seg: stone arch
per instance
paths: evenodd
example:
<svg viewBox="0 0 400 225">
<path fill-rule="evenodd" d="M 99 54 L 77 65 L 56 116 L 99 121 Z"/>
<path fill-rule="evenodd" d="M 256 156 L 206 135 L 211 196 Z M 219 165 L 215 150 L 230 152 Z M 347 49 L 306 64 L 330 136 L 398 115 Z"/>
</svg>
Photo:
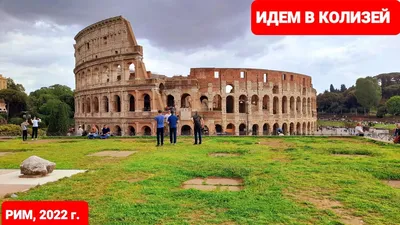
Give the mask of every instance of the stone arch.
<svg viewBox="0 0 400 225">
<path fill-rule="evenodd" d="M 241 135 L 242 136 L 247 135 L 246 129 L 247 131 L 246 125 L 242 123 L 242 124 L 239 125 L 239 135 Z"/>
<path fill-rule="evenodd" d="M 121 99 L 119 95 L 114 95 L 114 112 L 121 112 Z"/>
<path fill-rule="evenodd" d="M 114 65 L 115 67 L 116 75 L 115 80 L 117 81 L 121 81 L 122 79 L 122 68 L 120 64 L 116 64 Z"/>
<path fill-rule="evenodd" d="M 186 93 L 184 93 L 183 95 L 182 93 L 181 100 L 181 108 L 192 108 L 191 103 L 191 98 L 190 94 Z"/>
<path fill-rule="evenodd" d="M 267 123 L 266 122 L 263 126 L 263 135 L 270 135 L 270 125 Z"/>
<path fill-rule="evenodd" d="M 227 94 L 234 93 L 235 90 L 234 89 L 233 85 L 229 84 L 227 84 L 225 89 L 226 93 Z"/>
<path fill-rule="evenodd" d="M 144 136 L 151 136 L 152 135 L 152 131 L 150 127 L 148 126 L 143 126 L 141 130 L 142 130 L 143 137 Z"/>
<path fill-rule="evenodd" d="M 299 115 L 301 112 L 301 98 L 299 97 L 297 97 L 296 106 L 296 111 Z"/>
<path fill-rule="evenodd" d="M 301 124 L 302 123 L 298 122 L 296 127 L 296 131 L 297 135 L 301 135 Z"/>
<path fill-rule="evenodd" d="M 135 97 L 131 94 L 128 95 L 129 101 L 129 111 L 131 112 L 135 112 Z"/>
<path fill-rule="evenodd" d="M 205 124 L 204 129 L 202 129 L 202 134 L 205 135 L 209 135 L 209 130 L 208 125 L 207 127 Z"/>
<path fill-rule="evenodd" d="M 279 114 L 279 98 L 275 96 L 273 99 L 273 114 Z"/>
<path fill-rule="evenodd" d="M 224 132 L 223 131 L 223 129 L 221 125 L 219 124 L 215 124 L 215 130 L 217 134 L 220 133 Z"/>
<path fill-rule="evenodd" d="M 310 116 L 311 114 L 311 100 L 309 97 L 307 100 L 307 115 Z"/>
<path fill-rule="evenodd" d="M 181 128 L 181 135 L 184 136 L 188 136 L 192 135 L 192 128 L 188 125 L 183 125 Z"/>
<path fill-rule="evenodd" d="M 83 99 L 81 105 L 81 112 L 84 113 L 85 113 L 85 108 L 86 110 L 85 105 L 85 99 Z"/>
<path fill-rule="evenodd" d="M 277 131 L 278 128 L 280 128 L 279 124 L 277 123 L 276 122 L 273 126 L 273 134 L 276 135 L 278 134 Z"/>
<path fill-rule="evenodd" d="M 98 84 L 102 83 L 101 82 L 101 75 L 99 71 L 100 71 L 99 68 L 96 67 L 94 70 L 93 75 L 95 82 L 93 83 Z"/>
<path fill-rule="evenodd" d="M 307 126 L 306 122 L 303 122 L 302 130 L 302 134 L 305 135 L 306 135 L 306 132 Z"/>
<path fill-rule="evenodd" d="M 135 126 L 129 126 L 128 128 L 128 132 L 127 132 L 129 136 L 136 136 L 136 131 L 134 127 Z"/>
<path fill-rule="evenodd" d="M 103 66 L 102 72 L 102 76 L 104 80 L 102 83 L 104 82 L 106 83 L 110 82 L 110 78 L 109 67 L 107 66 Z"/>
<path fill-rule="evenodd" d="M 273 88 L 272 92 L 273 90 L 273 94 L 279 94 L 279 86 L 278 85 L 274 85 Z"/>
<path fill-rule="evenodd" d="M 264 95 L 263 100 L 263 110 L 267 110 L 268 111 L 270 107 L 270 100 L 268 95 Z"/>
<path fill-rule="evenodd" d="M 114 128 L 114 135 L 117 136 L 122 136 L 122 130 L 120 126 L 116 125 Z"/>
<path fill-rule="evenodd" d="M 165 85 L 162 83 L 160 83 L 159 88 L 159 92 L 162 96 L 165 92 Z"/>
<path fill-rule="evenodd" d="M 294 123 L 290 123 L 289 134 L 291 135 L 295 135 L 295 127 Z"/>
<path fill-rule="evenodd" d="M 204 111 L 208 111 L 209 107 L 208 101 L 208 97 L 203 95 L 203 96 L 200 97 L 201 107 L 202 110 Z"/>
<path fill-rule="evenodd" d="M 242 94 L 239 98 L 239 113 L 247 113 L 248 111 L 247 102 L 248 104 L 247 96 L 243 95 Z"/>
<path fill-rule="evenodd" d="M 236 131 L 235 133 L 236 130 L 234 129 L 236 129 L 234 124 L 231 123 L 227 125 L 226 132 L 228 134 L 235 135 Z"/>
<path fill-rule="evenodd" d="M 311 125 L 309 121 L 307 124 L 307 134 L 311 134 Z"/>
<path fill-rule="evenodd" d="M 103 104 L 103 112 L 109 112 L 109 100 L 107 96 L 103 96 L 102 102 Z"/>
<path fill-rule="evenodd" d="M 99 99 L 96 97 L 94 97 L 93 100 L 94 113 L 99 113 Z"/>
<path fill-rule="evenodd" d="M 307 112 L 306 102 L 306 98 L 303 98 L 302 105 L 302 110 L 303 116 L 306 116 Z"/>
<path fill-rule="evenodd" d="M 288 127 L 287 123 L 283 123 L 282 128 L 284 135 L 287 135 L 288 133 Z"/>
<path fill-rule="evenodd" d="M 287 112 L 288 101 L 286 96 L 283 96 L 282 101 L 282 114 L 286 114 Z"/>
<path fill-rule="evenodd" d="M 231 96 L 227 96 L 226 101 L 226 113 L 234 113 L 234 97 L 230 95 Z"/>
<path fill-rule="evenodd" d="M 134 62 L 133 64 L 132 62 L 129 66 L 129 75 L 130 73 L 129 79 L 132 80 L 136 78 L 135 70 L 136 72 L 136 70 Z"/>
<path fill-rule="evenodd" d="M 91 99 L 88 97 L 86 100 L 86 105 L 85 103 L 86 107 L 86 111 L 87 113 L 91 113 Z"/>
<path fill-rule="evenodd" d="M 173 95 L 168 95 L 167 98 L 167 106 L 170 107 L 175 107 L 175 100 Z"/>
<path fill-rule="evenodd" d="M 292 96 L 290 99 L 290 113 L 293 114 L 295 113 L 295 98 Z"/>
<path fill-rule="evenodd" d="M 221 111 L 222 109 L 222 98 L 221 96 L 217 94 L 217 96 L 216 94 L 213 98 L 213 110 L 216 111 Z"/>
<path fill-rule="evenodd" d="M 149 94 L 144 94 L 143 97 L 144 104 L 143 105 L 143 111 L 151 111 L 151 99 Z"/>
<path fill-rule="evenodd" d="M 258 95 L 253 95 L 251 99 L 251 104 L 252 108 L 251 110 L 252 112 L 256 112 L 259 111 L 259 99 Z"/>
<path fill-rule="evenodd" d="M 257 136 L 258 134 L 259 128 L 258 124 L 254 124 L 252 127 L 252 134 L 253 136 Z"/>
</svg>

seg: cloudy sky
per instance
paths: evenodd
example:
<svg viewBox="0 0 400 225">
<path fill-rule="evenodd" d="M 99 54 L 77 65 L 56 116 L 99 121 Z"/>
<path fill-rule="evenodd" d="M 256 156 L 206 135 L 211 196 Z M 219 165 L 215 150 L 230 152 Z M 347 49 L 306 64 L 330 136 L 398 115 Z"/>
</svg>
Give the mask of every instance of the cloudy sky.
<svg viewBox="0 0 400 225">
<path fill-rule="evenodd" d="M 252 0 L 203 0 L 199 1 L 177 0 L 112 0 L 0 0 L 0 74 L 12 78 L 26 87 L 28 93 L 38 88 L 59 83 L 74 88 L 74 53 L 73 49 L 74 37 L 81 29 L 100 20 L 115 16 L 122 15 L 130 21 L 139 44 L 144 47 L 144 58 L 147 69 L 153 72 L 168 75 L 187 75 L 192 67 L 230 67 L 261 68 L 296 72 L 311 75 L 313 79 L 313 83 L 318 92 L 322 92 L 332 84 L 338 87 L 343 83 L 349 86 L 353 85 L 357 78 L 389 72 L 400 71 L 399 55 L 400 49 L 400 36 L 254 36 L 250 28 L 250 7 Z"/>
</svg>

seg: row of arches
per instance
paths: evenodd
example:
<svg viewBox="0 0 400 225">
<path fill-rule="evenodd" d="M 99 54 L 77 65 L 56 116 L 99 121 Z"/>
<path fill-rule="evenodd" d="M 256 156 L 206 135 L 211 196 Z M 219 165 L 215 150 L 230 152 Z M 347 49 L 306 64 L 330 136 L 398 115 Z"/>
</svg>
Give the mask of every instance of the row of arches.
<svg viewBox="0 0 400 225">
<path fill-rule="evenodd" d="M 213 125 L 209 124 L 210 126 L 214 126 L 211 134 L 209 127 L 205 126 L 203 130 L 203 135 L 219 135 L 224 134 L 228 135 L 251 136 L 257 136 L 262 135 L 266 136 L 271 135 L 277 135 L 277 129 L 280 127 L 285 135 L 308 135 L 312 134 L 316 129 L 316 122 L 296 122 L 291 122 L 289 123 L 283 123 L 281 124 L 277 123 L 271 124 L 267 123 L 261 124 L 255 124 L 251 125 L 250 129 L 246 129 L 246 124 L 242 123 L 237 125 L 230 123 L 224 128 L 222 125 L 218 124 Z M 116 125 L 111 128 L 113 136 L 138 136 L 136 135 L 145 136 L 150 136 L 155 135 L 150 125 L 145 125 L 141 126 L 138 133 L 134 126 L 127 126 L 127 130 L 123 132 L 123 130 L 120 125 Z M 180 125 L 178 133 L 182 136 L 186 136 L 193 135 L 193 127 L 189 125 L 185 124 L 181 126 Z M 86 125 L 86 129 L 88 132 L 91 128 L 90 125 Z M 100 126 L 95 125 L 99 131 L 100 131 Z"/>
<path fill-rule="evenodd" d="M 121 81 L 125 77 L 129 77 L 130 80 L 135 78 L 136 67 L 133 62 L 128 62 L 125 67 L 118 63 L 111 65 L 105 65 L 97 67 L 93 69 L 88 69 L 81 71 L 76 74 L 76 85 L 77 89 L 82 89 L 86 87 L 91 85 L 104 84 L 111 82 Z"/>
<path fill-rule="evenodd" d="M 272 114 L 285 114 L 289 113 L 294 114 L 294 113 L 306 115 L 311 115 L 316 106 L 315 98 L 304 98 L 302 99 L 298 96 L 297 98 L 284 96 L 280 99 L 277 95 L 272 98 Z M 225 98 L 225 109 L 226 113 L 235 113 L 235 105 L 238 104 L 238 113 L 248 113 L 250 109 L 253 113 L 262 110 L 271 111 L 271 101 L 269 95 L 264 95 L 261 102 L 259 96 L 254 94 L 250 99 L 245 95 L 240 95 L 238 101 L 236 101 L 234 96 L 230 95 Z M 98 97 L 78 99 L 77 106 L 81 105 L 81 108 L 76 110 L 77 112 L 86 113 L 111 112 L 109 111 L 118 112 L 122 112 L 122 101 L 120 95 L 114 95 L 112 99 L 111 110 L 110 107 L 110 101 L 108 96 L 103 96 L 100 102 Z M 201 108 L 197 110 L 208 111 L 222 111 L 223 104 L 221 95 L 216 94 L 213 98 L 212 107 L 209 103 L 208 96 L 200 96 Z M 187 93 L 181 94 L 181 103 L 180 108 L 191 108 L 194 106 L 192 100 L 191 95 Z M 139 100 L 139 101 L 143 101 L 143 107 L 142 111 L 151 111 L 151 102 L 152 100 L 149 94 L 143 94 Z M 136 111 L 136 103 L 137 99 L 131 94 L 127 95 L 128 103 L 127 111 L 132 112 Z M 176 107 L 175 102 L 175 97 L 172 95 L 167 95 L 167 107 Z"/>
</svg>

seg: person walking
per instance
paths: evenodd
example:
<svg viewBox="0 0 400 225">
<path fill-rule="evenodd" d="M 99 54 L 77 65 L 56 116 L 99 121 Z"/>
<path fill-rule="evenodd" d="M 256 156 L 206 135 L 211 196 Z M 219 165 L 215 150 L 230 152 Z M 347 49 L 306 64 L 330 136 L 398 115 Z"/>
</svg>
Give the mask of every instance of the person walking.
<svg viewBox="0 0 400 225">
<path fill-rule="evenodd" d="M 159 115 L 154 118 L 157 122 L 157 147 L 161 145 L 162 146 L 163 146 L 164 138 L 164 124 L 165 118 L 162 114 L 162 111 L 160 110 L 158 111 Z"/>
<path fill-rule="evenodd" d="M 25 121 L 22 123 L 21 122 L 22 136 L 23 141 L 26 141 L 27 139 L 28 133 L 28 129 L 27 131 L 28 127 L 29 124 L 27 120 Z"/>
<path fill-rule="evenodd" d="M 204 125 L 204 121 L 202 117 L 198 115 L 197 111 L 196 110 L 195 114 L 192 119 L 194 124 L 194 135 L 195 141 L 194 145 L 201 144 L 202 142 L 202 137 L 201 132 Z"/>
<path fill-rule="evenodd" d="M 41 121 L 41 119 L 36 117 L 34 117 L 34 119 L 32 121 L 32 140 L 36 139 L 34 140 L 36 140 L 38 136 L 38 128 L 39 124 Z"/>
<path fill-rule="evenodd" d="M 177 126 L 178 122 L 178 118 L 172 110 L 170 117 L 169 115 L 168 119 L 169 129 L 170 135 L 170 143 L 175 145 L 176 143 Z"/>
</svg>

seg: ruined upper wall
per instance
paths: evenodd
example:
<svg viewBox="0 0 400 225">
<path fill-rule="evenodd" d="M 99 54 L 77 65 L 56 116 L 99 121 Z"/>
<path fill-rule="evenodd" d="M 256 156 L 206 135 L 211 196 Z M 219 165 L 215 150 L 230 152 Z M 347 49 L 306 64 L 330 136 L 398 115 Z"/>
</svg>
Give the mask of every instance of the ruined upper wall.
<svg viewBox="0 0 400 225">
<path fill-rule="evenodd" d="M 83 63 L 94 60 L 104 58 L 116 56 L 116 55 L 127 54 L 143 55 L 143 51 L 142 47 L 138 45 L 129 22 L 121 16 L 118 16 L 98 22 L 87 27 L 78 33 L 75 37 L 76 44 L 74 45 L 75 51 L 76 68 Z"/>
</svg>

